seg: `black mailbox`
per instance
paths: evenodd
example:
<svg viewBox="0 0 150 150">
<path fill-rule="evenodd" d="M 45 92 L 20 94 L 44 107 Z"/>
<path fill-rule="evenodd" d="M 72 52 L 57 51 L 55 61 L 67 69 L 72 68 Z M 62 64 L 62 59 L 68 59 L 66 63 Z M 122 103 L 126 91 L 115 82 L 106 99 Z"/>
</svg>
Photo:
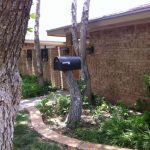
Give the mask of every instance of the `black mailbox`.
<svg viewBox="0 0 150 150">
<path fill-rule="evenodd" d="M 81 69 L 81 58 L 76 56 L 65 56 L 67 57 L 64 56 L 62 57 L 55 57 L 54 60 L 54 70 L 65 71 L 74 70 Z"/>
</svg>

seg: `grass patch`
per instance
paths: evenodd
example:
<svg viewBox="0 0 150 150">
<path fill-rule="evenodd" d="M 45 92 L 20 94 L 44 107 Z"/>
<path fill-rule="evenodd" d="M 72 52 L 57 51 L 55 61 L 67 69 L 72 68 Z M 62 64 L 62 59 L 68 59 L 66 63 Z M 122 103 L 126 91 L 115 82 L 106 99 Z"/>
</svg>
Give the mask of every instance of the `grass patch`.
<svg viewBox="0 0 150 150">
<path fill-rule="evenodd" d="M 16 150 L 60 150 L 62 149 L 57 146 L 53 144 L 50 144 L 50 143 L 43 140 L 37 132 L 36 132 L 28 126 L 28 121 L 29 121 L 28 117 L 29 117 L 27 113 L 23 112 L 19 112 L 17 116 L 16 121 L 14 135 L 14 145 L 13 149 Z"/>
</svg>

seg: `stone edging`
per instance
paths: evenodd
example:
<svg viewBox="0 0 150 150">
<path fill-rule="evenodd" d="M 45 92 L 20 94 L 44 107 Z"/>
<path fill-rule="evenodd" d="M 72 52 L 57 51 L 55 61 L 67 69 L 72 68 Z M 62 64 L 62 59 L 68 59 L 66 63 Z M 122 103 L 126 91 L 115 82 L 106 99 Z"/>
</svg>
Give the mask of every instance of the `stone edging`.
<svg viewBox="0 0 150 150">
<path fill-rule="evenodd" d="M 77 139 L 68 137 L 57 133 L 57 132 L 50 130 L 47 125 L 44 124 L 42 119 L 41 114 L 38 109 L 37 109 L 34 107 L 33 107 L 26 108 L 30 115 L 31 123 L 32 127 L 41 135 L 46 139 L 55 143 L 63 147 L 65 147 L 70 150 L 74 149 L 81 150 L 131 150 L 129 149 L 123 148 L 119 148 L 112 146 L 100 144 L 94 144 L 87 142 L 82 141 Z"/>
</svg>

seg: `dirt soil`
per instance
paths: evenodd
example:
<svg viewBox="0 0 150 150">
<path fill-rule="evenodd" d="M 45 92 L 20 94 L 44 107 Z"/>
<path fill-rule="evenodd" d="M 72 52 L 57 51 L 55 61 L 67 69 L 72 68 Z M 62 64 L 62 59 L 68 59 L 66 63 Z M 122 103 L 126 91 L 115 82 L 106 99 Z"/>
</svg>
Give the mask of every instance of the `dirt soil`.
<svg viewBox="0 0 150 150">
<path fill-rule="evenodd" d="M 76 134 L 75 136 L 72 130 L 66 127 L 66 121 L 65 123 L 66 116 L 64 117 L 56 116 L 58 117 L 44 118 L 43 116 L 43 119 L 44 123 L 48 125 L 51 130 L 55 131 L 60 134 L 67 135 L 67 136 L 77 138 Z M 97 127 L 97 126 L 96 122 L 95 122 L 90 113 L 90 110 L 86 109 L 84 110 L 83 110 L 81 118 L 81 123 L 79 124 L 79 128 L 80 127 L 88 129 L 90 129 L 88 128 L 93 129 Z"/>
</svg>

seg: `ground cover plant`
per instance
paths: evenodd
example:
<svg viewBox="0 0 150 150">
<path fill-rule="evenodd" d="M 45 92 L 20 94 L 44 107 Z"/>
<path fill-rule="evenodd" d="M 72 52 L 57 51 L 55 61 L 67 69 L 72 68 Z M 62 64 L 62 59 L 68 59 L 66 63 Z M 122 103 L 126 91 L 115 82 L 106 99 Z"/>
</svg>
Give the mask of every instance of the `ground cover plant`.
<svg viewBox="0 0 150 150">
<path fill-rule="evenodd" d="M 149 98 L 150 96 L 150 75 L 146 75 L 144 76 L 144 80 L 147 90 Z"/>
<path fill-rule="evenodd" d="M 49 83 L 48 82 L 44 82 L 44 86 L 40 86 L 38 83 L 37 77 L 35 76 L 28 75 L 24 75 L 23 77 L 22 75 L 22 97 L 25 98 L 30 98 L 38 96 L 42 96 L 43 95 L 48 94 L 48 92 L 52 90 L 52 89 Z"/>
<path fill-rule="evenodd" d="M 117 105 L 113 105 L 104 98 L 99 97 L 94 94 L 92 98 L 95 98 L 95 107 L 86 101 L 86 104 L 83 110 L 82 120 L 78 124 L 76 129 L 71 130 L 64 127 L 65 118 L 69 109 L 69 97 L 61 96 L 56 96 L 56 103 L 50 104 L 48 98 L 45 104 L 53 110 L 53 112 L 50 117 L 47 115 L 45 123 L 49 123 L 51 128 L 56 131 L 63 134 L 80 139 L 91 142 L 111 145 L 115 145 L 121 147 L 133 148 L 137 149 L 148 150 L 150 149 L 150 111 L 146 111 L 144 107 L 145 106 L 144 101 L 140 102 L 140 100 L 138 100 L 134 110 L 127 108 L 121 101 Z M 138 110 L 142 110 L 141 112 Z M 86 121 L 90 119 L 90 121 Z"/>
<path fill-rule="evenodd" d="M 28 126 L 29 124 L 29 115 L 25 112 L 19 112 L 16 119 L 14 135 L 14 145 L 13 149 L 16 150 L 60 150 L 62 149 L 53 144 L 48 143 L 48 142 L 43 140 L 38 133 L 33 130 L 33 129 Z"/>
<path fill-rule="evenodd" d="M 70 96 L 65 96 L 58 94 L 58 95 L 52 92 L 53 93 L 49 93 L 51 94 L 46 96 L 42 99 L 42 101 L 38 103 L 36 107 L 42 112 L 44 118 L 48 118 L 54 116 L 64 116 L 68 113 L 70 104 Z M 50 100 L 51 98 L 51 102 L 50 104 Z"/>
</svg>

